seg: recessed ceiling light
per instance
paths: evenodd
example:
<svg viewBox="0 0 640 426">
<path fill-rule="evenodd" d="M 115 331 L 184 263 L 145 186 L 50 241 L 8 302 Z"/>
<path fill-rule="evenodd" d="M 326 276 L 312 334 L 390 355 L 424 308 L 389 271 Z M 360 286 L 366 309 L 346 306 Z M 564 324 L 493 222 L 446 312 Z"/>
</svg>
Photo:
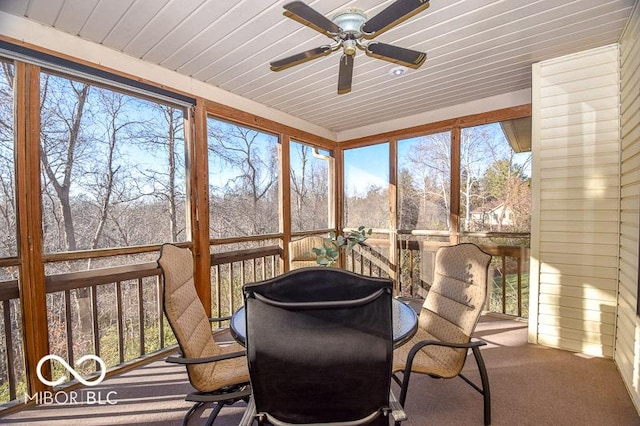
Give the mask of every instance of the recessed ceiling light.
<svg viewBox="0 0 640 426">
<path fill-rule="evenodd" d="M 391 68 L 388 73 L 393 76 L 396 77 L 398 77 L 404 75 L 407 71 L 407 67 L 403 66 L 396 66 L 392 68 Z"/>
</svg>

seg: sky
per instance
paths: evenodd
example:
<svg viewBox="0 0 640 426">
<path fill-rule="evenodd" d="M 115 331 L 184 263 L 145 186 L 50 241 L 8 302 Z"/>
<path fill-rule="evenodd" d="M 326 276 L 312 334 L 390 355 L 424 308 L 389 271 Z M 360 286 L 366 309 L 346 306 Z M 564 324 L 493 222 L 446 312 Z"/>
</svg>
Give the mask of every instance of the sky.
<svg viewBox="0 0 640 426">
<path fill-rule="evenodd" d="M 345 194 L 350 196 L 359 195 L 364 195 L 367 189 L 371 186 L 379 186 L 385 189 L 388 185 L 389 179 L 389 143 L 384 143 L 375 145 L 347 150 L 344 153 L 344 158 Z"/>
</svg>

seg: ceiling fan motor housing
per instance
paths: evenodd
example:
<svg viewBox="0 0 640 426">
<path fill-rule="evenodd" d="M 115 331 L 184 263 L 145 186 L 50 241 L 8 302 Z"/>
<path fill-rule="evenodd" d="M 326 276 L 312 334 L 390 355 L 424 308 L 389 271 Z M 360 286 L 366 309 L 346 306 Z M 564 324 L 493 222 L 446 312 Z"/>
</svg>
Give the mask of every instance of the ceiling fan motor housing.
<svg viewBox="0 0 640 426">
<path fill-rule="evenodd" d="M 337 14 L 333 17 L 332 22 L 334 23 L 342 29 L 344 33 L 353 34 L 355 38 L 359 38 L 362 34 L 361 29 L 363 25 L 367 20 L 367 18 L 363 11 L 358 9 L 350 8 Z"/>
<path fill-rule="evenodd" d="M 351 8 L 337 14 L 333 17 L 332 22 L 338 26 L 343 31 L 337 35 L 337 38 L 342 40 L 343 52 L 346 55 L 351 56 L 355 55 L 357 45 L 356 40 L 362 38 L 363 34 L 361 30 L 362 27 L 367 20 L 366 15 L 360 10 Z"/>
</svg>

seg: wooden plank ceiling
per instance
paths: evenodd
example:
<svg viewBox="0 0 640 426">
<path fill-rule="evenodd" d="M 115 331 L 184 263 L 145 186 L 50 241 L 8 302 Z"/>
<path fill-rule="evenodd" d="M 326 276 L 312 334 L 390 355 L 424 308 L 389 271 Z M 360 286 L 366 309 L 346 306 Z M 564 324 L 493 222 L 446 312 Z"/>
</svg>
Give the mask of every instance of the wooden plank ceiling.
<svg viewBox="0 0 640 426">
<path fill-rule="evenodd" d="M 429 8 L 376 38 L 379 41 L 426 52 L 428 60 L 419 70 L 410 70 L 400 78 L 388 75 L 394 64 L 367 56 L 361 51 L 356 54 L 352 93 L 340 95 L 336 93 L 340 52 L 276 73 L 269 70 L 269 61 L 327 44 L 328 38 L 282 15 L 284 0 L 1 0 L 0 10 L 33 20 L 135 57 L 195 78 L 336 132 L 356 128 L 531 87 L 531 63 L 617 42 L 637 0 L 584 0 L 562 1 L 536 0 L 432 0 Z M 327 18 L 348 7 L 358 8 L 371 17 L 393 2 L 389 0 L 305 0 Z"/>
</svg>

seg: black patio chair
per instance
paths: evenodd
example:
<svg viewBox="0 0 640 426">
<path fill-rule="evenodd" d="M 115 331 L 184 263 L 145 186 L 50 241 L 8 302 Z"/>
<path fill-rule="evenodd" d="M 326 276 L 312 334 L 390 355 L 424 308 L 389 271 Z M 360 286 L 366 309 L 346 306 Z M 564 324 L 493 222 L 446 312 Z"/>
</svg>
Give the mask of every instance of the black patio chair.
<svg viewBox="0 0 640 426">
<path fill-rule="evenodd" d="M 386 279 L 370 278 L 333 268 L 316 267 L 296 270 L 272 279 L 244 287 L 247 329 L 247 356 L 252 389 L 252 398 L 243 424 L 251 424 L 255 419 L 260 424 L 286 425 L 291 424 L 311 424 L 388 425 L 392 416 L 399 421 L 405 418 L 400 406 L 390 401 L 390 390 L 393 342 L 392 325 L 392 282 Z"/>
</svg>

